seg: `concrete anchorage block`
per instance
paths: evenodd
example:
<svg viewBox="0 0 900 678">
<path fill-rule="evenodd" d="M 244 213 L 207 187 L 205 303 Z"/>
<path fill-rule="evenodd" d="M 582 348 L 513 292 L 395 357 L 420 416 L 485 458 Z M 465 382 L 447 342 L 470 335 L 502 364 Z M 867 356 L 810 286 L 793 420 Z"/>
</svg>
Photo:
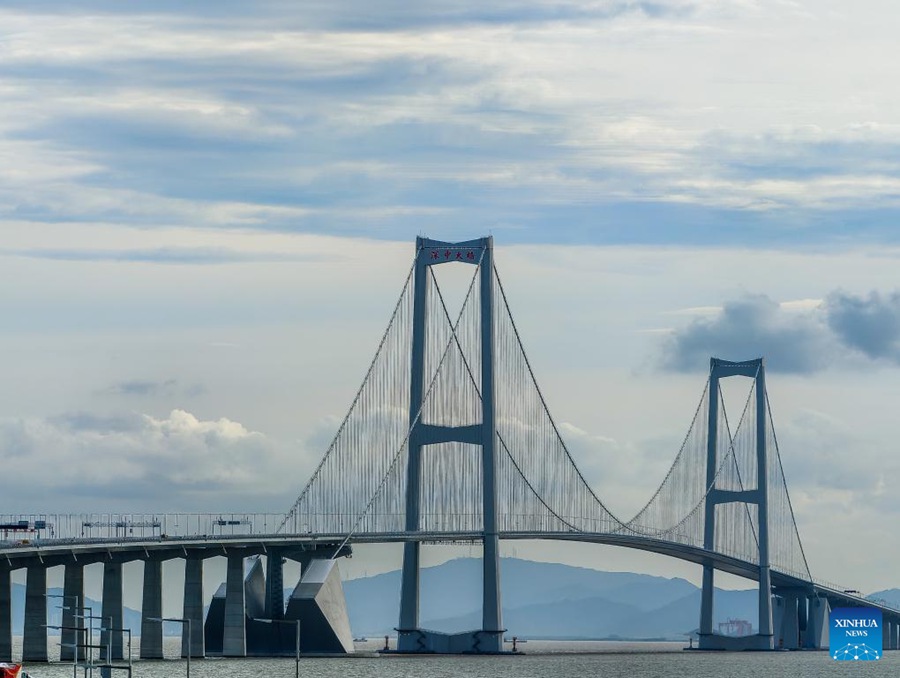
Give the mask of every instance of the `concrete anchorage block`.
<svg viewBox="0 0 900 678">
<path fill-rule="evenodd" d="M 345 654 L 354 652 L 353 641 L 338 564 L 335 560 L 315 559 L 310 563 L 290 597 L 285 615 L 286 620 L 301 620 L 301 652 Z"/>
</svg>

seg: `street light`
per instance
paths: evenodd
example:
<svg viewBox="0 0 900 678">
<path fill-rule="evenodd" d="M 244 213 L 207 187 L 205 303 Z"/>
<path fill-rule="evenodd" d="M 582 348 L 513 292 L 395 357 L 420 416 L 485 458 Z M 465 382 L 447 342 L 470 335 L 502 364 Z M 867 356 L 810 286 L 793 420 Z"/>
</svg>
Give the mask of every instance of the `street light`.
<svg viewBox="0 0 900 678">
<path fill-rule="evenodd" d="M 62 605 L 57 607 L 61 610 L 62 624 L 66 626 L 66 612 L 71 612 L 71 618 L 74 621 L 80 609 L 79 603 L 80 597 L 76 594 L 56 594 L 47 593 L 43 594 L 45 598 L 57 598 L 62 600 Z M 61 631 L 75 631 L 75 642 L 73 646 L 74 662 L 76 665 L 79 658 L 77 630 L 81 630 L 77 626 L 73 627 L 70 624 L 66 629 L 60 628 Z M 74 600 L 74 607 L 69 607 L 65 604 L 67 600 Z M 60 648 L 65 647 L 61 641 Z"/>
<path fill-rule="evenodd" d="M 192 627 L 190 619 L 176 618 L 148 618 L 147 621 L 162 623 L 163 622 L 173 622 L 180 623 L 187 626 L 187 636 L 188 640 L 187 647 L 186 678 L 190 678 L 190 671 L 192 648 Z"/>
<path fill-rule="evenodd" d="M 265 619 L 256 618 L 251 621 L 255 621 L 268 624 L 294 624 L 296 629 L 295 642 L 295 678 L 299 678 L 300 652 L 300 619 L 293 620 Z"/>
<path fill-rule="evenodd" d="M 62 614 L 62 624 L 57 626 L 49 626 L 45 625 L 46 628 L 60 630 L 61 634 L 60 651 L 62 656 L 62 648 L 71 646 L 73 657 L 73 676 L 77 676 L 77 668 L 79 659 L 83 658 L 85 654 L 83 644 L 79 644 L 79 634 L 84 634 L 86 629 L 76 623 L 80 612 L 87 609 L 79 605 L 80 596 L 76 594 L 56 594 L 46 593 L 42 595 L 46 598 L 57 598 L 62 600 L 62 605 L 58 606 Z M 74 640 L 71 644 L 62 642 L 66 631 L 72 631 Z M 75 625 L 70 624 L 66 625 L 66 611 L 71 612 L 72 621 Z M 74 600 L 74 607 L 70 607 L 66 605 L 66 600 Z"/>
</svg>

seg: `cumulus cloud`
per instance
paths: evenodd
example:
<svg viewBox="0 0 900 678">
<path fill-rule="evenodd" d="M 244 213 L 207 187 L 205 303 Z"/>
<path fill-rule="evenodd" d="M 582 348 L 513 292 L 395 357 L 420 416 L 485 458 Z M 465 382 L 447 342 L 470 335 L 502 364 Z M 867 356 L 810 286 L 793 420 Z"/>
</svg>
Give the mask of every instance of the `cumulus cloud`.
<svg viewBox="0 0 900 678">
<path fill-rule="evenodd" d="M 826 302 L 827 321 L 829 327 L 845 345 L 862 353 L 870 359 L 884 359 L 900 364 L 900 292 L 896 291 L 883 296 L 875 290 L 864 297 L 851 295 L 836 291 L 829 295 Z"/>
<path fill-rule="evenodd" d="M 866 295 L 854 295 L 834 290 L 821 304 L 813 299 L 779 303 L 764 295 L 749 295 L 724 303 L 719 311 L 707 313 L 669 334 L 664 341 L 661 365 L 666 370 L 689 372 L 705 369 L 711 356 L 737 360 L 764 356 L 770 369 L 788 373 L 809 374 L 823 369 L 831 363 L 850 363 L 861 356 L 871 361 L 886 361 L 900 365 L 900 291 L 883 294 L 875 290 Z"/>
<path fill-rule="evenodd" d="M 286 508 L 284 499 L 294 493 L 293 473 L 284 471 L 296 462 L 282 452 L 275 441 L 230 419 L 204 420 L 187 411 L 175 409 L 162 419 L 142 413 L 105 417 L 79 413 L 44 419 L 11 419 L 0 422 L 0 459 L 6 479 L 16 479 L 5 488 L 5 504 L 10 512 L 73 510 L 183 510 L 246 509 L 279 511 Z"/>
<path fill-rule="evenodd" d="M 725 303 L 719 313 L 713 316 L 697 318 L 686 327 L 676 331 L 667 338 L 662 361 L 663 367 L 670 370 L 690 372 L 705 369 L 711 356 L 740 360 L 765 356 L 770 368 L 786 372 L 811 373 L 823 367 L 830 352 L 828 337 L 824 335 L 821 321 L 815 314 L 789 312 L 766 295 L 748 295 L 742 298 Z"/>
</svg>

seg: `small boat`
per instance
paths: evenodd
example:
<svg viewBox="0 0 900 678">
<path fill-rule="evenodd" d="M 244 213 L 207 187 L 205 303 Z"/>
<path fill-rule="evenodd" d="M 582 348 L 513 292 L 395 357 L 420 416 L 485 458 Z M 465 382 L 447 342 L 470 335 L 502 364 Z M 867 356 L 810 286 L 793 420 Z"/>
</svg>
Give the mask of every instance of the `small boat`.
<svg viewBox="0 0 900 678">
<path fill-rule="evenodd" d="M 8 662 L 0 662 L 0 678 L 28 678 L 28 674 L 22 670 L 22 665 L 20 664 Z"/>
</svg>

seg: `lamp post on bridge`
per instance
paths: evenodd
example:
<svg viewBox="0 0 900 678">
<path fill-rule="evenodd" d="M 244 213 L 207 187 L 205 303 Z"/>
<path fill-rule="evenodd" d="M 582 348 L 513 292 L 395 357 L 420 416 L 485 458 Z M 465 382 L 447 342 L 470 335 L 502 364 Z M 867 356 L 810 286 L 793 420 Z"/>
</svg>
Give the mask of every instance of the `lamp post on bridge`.
<svg viewBox="0 0 900 678">
<path fill-rule="evenodd" d="M 295 625 L 295 678 L 299 678 L 300 654 L 300 620 L 262 619 L 257 618 L 252 620 L 259 622 L 269 624 L 291 624 Z"/>
<path fill-rule="evenodd" d="M 186 659 L 186 678 L 190 678 L 191 655 L 192 643 L 192 626 L 190 618 L 163 618 L 148 618 L 147 621 L 156 622 L 156 623 L 171 622 L 180 623 L 187 626 L 188 649 Z"/>
</svg>

